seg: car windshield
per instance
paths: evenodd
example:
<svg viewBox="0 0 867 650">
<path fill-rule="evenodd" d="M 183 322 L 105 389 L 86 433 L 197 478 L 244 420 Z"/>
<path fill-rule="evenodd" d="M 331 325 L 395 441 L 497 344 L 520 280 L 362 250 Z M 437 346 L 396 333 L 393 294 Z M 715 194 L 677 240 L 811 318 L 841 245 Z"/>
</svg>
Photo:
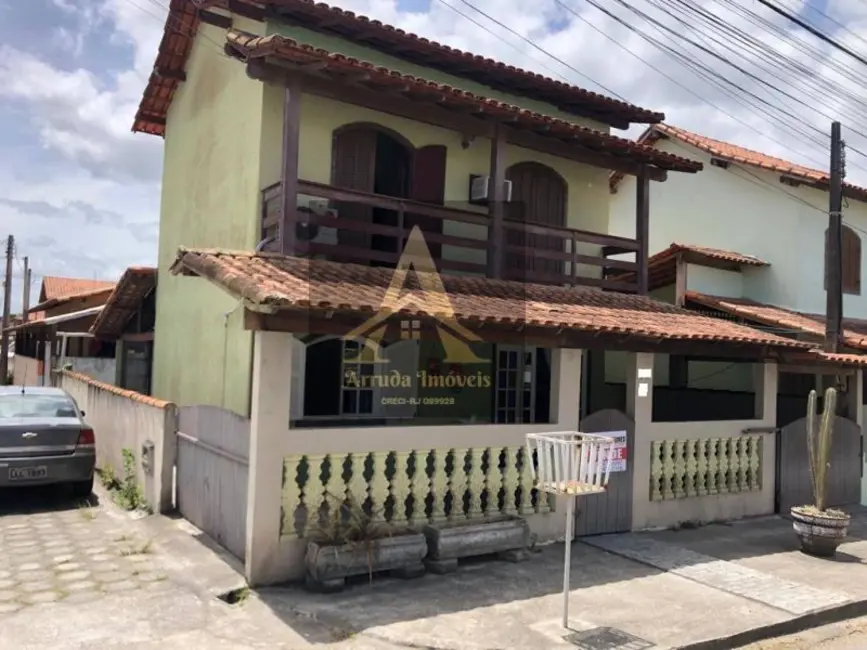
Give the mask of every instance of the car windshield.
<svg viewBox="0 0 867 650">
<path fill-rule="evenodd" d="M 0 419 L 25 417 L 29 418 L 50 417 L 77 417 L 77 412 L 73 401 L 69 398 L 62 395 L 28 394 L 7 394 L 0 396 Z"/>
</svg>

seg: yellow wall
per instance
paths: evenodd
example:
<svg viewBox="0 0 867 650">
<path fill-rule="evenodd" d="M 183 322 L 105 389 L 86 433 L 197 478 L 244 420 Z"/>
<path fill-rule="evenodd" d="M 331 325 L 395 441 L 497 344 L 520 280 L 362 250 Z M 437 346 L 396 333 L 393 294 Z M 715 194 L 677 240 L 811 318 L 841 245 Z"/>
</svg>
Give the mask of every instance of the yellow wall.
<svg viewBox="0 0 867 650">
<path fill-rule="evenodd" d="M 447 147 L 445 200 L 473 210 L 467 204 L 470 174 L 487 174 L 490 166 L 490 140 L 477 138 L 466 150 L 461 147 L 463 136 L 459 132 L 304 93 L 302 97 L 299 172 L 303 180 L 329 183 L 331 178 L 332 133 L 339 127 L 356 122 L 374 122 L 402 134 L 415 148 L 438 143 Z M 568 184 L 567 223 L 569 227 L 604 233 L 608 231 L 608 170 L 602 169 L 510 145 L 505 153 L 507 166 L 524 161 L 534 161 L 548 165 L 562 175 Z M 265 185 L 279 181 L 283 100 L 283 90 L 275 86 L 267 86 L 265 92 L 263 133 L 271 135 L 263 139 L 262 178 Z M 447 223 L 444 233 L 484 239 L 485 229 L 466 224 Z M 445 246 L 444 256 L 483 262 L 484 252 L 465 249 L 450 252 Z M 593 255 L 599 248 L 582 244 L 580 252 Z M 599 272 L 599 267 L 581 267 L 580 273 Z"/>
<path fill-rule="evenodd" d="M 256 245 L 259 231 L 260 153 L 263 84 L 247 78 L 243 64 L 225 56 L 214 44 L 224 41 L 224 30 L 202 24 L 187 66 L 188 81 L 179 86 L 168 115 L 162 195 L 159 249 L 159 271 L 154 360 L 154 395 L 183 405 L 198 404 L 220 405 L 243 415 L 248 415 L 252 345 L 251 334 L 243 330 L 242 313 L 234 299 L 202 279 L 170 276 L 168 270 L 180 246 L 251 249 Z M 261 24 L 236 19 L 236 27 L 249 30 L 261 29 Z"/>
</svg>

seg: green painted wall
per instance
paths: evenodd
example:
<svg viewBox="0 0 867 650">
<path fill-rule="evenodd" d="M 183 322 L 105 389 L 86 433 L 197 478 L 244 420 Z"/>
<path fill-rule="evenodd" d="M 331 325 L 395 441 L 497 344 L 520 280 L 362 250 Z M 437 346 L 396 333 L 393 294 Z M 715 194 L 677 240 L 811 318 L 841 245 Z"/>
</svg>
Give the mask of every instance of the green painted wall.
<svg viewBox="0 0 867 650">
<path fill-rule="evenodd" d="M 202 279 L 171 276 L 168 271 L 180 246 L 251 250 L 256 245 L 259 226 L 260 159 L 262 127 L 263 84 L 246 77 L 244 65 L 225 56 L 215 44 L 223 42 L 225 30 L 202 24 L 187 66 L 187 80 L 177 91 L 168 116 L 164 160 L 159 249 L 159 269 L 153 379 L 154 395 L 183 405 L 204 404 L 220 406 L 248 416 L 252 345 L 252 335 L 243 329 L 242 312 L 236 300 Z M 261 30 L 262 24 L 236 19 L 236 27 L 250 31 Z"/>
</svg>

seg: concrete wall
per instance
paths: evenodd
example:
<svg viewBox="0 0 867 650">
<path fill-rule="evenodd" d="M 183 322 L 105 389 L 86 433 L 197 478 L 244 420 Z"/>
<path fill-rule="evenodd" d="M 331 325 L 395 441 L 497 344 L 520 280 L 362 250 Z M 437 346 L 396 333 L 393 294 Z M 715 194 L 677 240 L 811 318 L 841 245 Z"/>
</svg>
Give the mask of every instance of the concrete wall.
<svg viewBox="0 0 867 650">
<path fill-rule="evenodd" d="M 711 166 L 709 155 L 679 142 L 662 140 L 658 149 L 702 161 L 706 168 L 697 174 L 670 173 L 667 182 L 652 184 L 650 203 L 650 254 L 655 253 L 669 246 L 673 241 L 710 246 L 756 256 L 772 264 L 769 268 L 746 269 L 743 274 L 743 297 L 809 313 L 825 313 L 824 274 L 824 233 L 827 226 L 828 192 L 804 187 L 791 187 L 781 183 L 779 173 L 732 165 L 727 169 Z M 619 183 L 617 193 L 611 196 L 611 234 L 634 237 L 635 179 L 627 176 Z M 849 199 L 844 207 L 844 222 L 852 225 L 862 239 L 862 274 L 867 266 L 863 262 L 867 249 L 867 204 Z M 844 295 L 844 312 L 847 317 L 867 318 L 867 290 L 860 296 Z"/>
<path fill-rule="evenodd" d="M 142 487 L 146 501 L 155 512 L 163 512 L 172 509 L 173 472 L 176 450 L 177 410 L 174 404 L 146 396 L 95 380 L 75 372 L 61 371 L 58 384 L 71 395 L 85 413 L 85 420 L 93 427 L 96 440 L 97 467 L 102 470 L 110 468 L 119 479 L 123 479 L 123 450 L 128 449 L 135 453 L 138 484 Z M 143 446 L 147 442 L 154 444 L 150 470 L 143 466 Z"/>
<path fill-rule="evenodd" d="M 115 384 L 116 374 L 116 358 L 84 357 L 70 357 L 65 360 L 67 364 L 72 364 L 72 370 L 76 372 L 87 376 L 98 381 L 110 384 Z"/>
<path fill-rule="evenodd" d="M 168 114 L 162 190 L 153 380 L 153 395 L 182 405 L 203 404 L 219 406 L 248 416 L 252 335 L 243 329 L 242 313 L 234 299 L 205 281 L 174 277 L 167 272 L 180 246 L 253 250 L 259 231 L 260 164 L 263 84 L 247 78 L 243 64 L 227 57 L 213 44 L 223 42 L 225 30 L 201 24 L 186 69 L 188 81 L 179 86 Z M 235 17 L 235 28 L 251 31 L 262 30 L 263 24 Z"/>
<path fill-rule="evenodd" d="M 13 375 L 13 384 L 23 386 L 40 386 L 43 382 L 43 362 L 37 359 L 16 354 L 14 358 Z"/>
<path fill-rule="evenodd" d="M 695 497 L 660 501 L 650 501 L 650 459 L 652 441 L 659 440 L 704 439 L 738 437 L 747 427 L 772 427 L 776 425 L 777 365 L 769 362 L 759 367 L 756 390 L 757 410 L 761 417 L 753 420 L 713 422 L 656 423 L 652 421 L 653 385 L 644 396 L 638 393 L 636 378 L 654 367 L 654 354 L 630 354 L 627 399 L 627 413 L 634 418 L 636 429 L 634 456 L 633 529 L 671 526 L 680 522 L 706 522 L 774 513 L 776 447 L 773 433 L 763 434 L 761 466 L 761 490 L 756 492 Z"/>
<path fill-rule="evenodd" d="M 562 430 L 577 430 L 582 355 L 580 350 L 558 350 L 554 356 L 551 411 L 556 414 L 556 424 L 522 425 L 493 425 L 344 428 L 340 429 L 289 429 L 293 356 L 300 345 L 289 333 L 257 332 L 255 343 L 247 521 L 246 575 L 252 584 L 264 584 L 301 576 L 305 541 L 281 536 L 281 505 L 284 458 L 300 454 L 320 454 L 331 452 L 397 451 L 435 448 L 524 445 L 526 433 Z M 530 516 L 530 524 L 541 540 L 562 537 L 565 529 L 564 504 L 558 502 L 555 514 Z"/>
</svg>

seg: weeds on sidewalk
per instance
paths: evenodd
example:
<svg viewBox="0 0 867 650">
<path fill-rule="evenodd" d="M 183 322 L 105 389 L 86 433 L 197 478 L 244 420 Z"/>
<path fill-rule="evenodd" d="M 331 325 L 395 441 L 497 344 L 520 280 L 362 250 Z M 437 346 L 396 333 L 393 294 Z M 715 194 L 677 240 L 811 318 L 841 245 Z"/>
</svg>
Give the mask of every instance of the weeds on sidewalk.
<svg viewBox="0 0 867 650">
<path fill-rule="evenodd" d="M 143 493 L 142 489 L 137 480 L 136 465 L 136 459 L 133 450 L 126 448 L 122 450 L 123 460 L 123 479 L 118 478 L 113 467 L 107 463 L 99 472 L 101 481 L 104 486 L 118 505 L 127 510 L 150 510 Z"/>
</svg>

